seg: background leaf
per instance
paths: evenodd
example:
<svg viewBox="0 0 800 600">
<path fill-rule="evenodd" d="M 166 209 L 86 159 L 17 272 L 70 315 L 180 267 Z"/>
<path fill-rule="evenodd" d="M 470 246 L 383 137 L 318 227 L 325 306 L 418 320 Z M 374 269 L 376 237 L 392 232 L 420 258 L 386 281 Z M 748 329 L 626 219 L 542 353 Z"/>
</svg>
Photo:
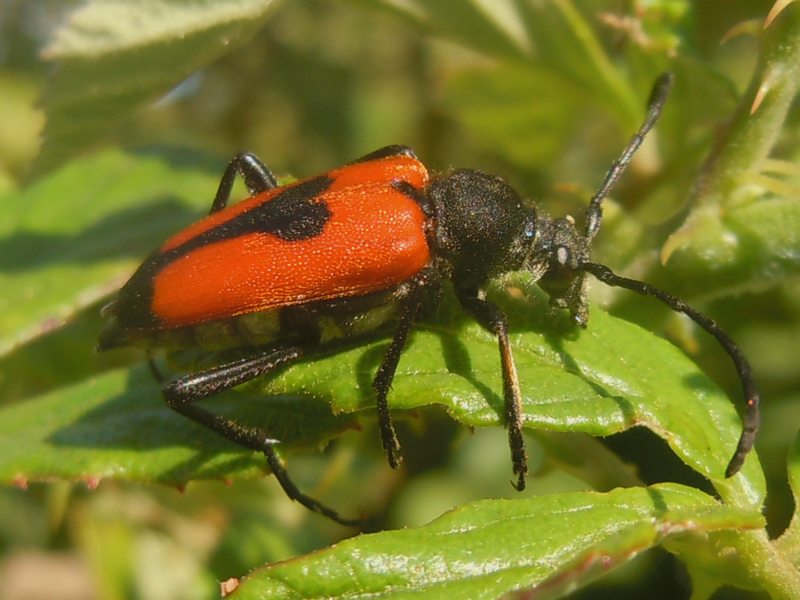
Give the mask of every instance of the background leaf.
<svg viewBox="0 0 800 600">
<path fill-rule="evenodd" d="M 41 174 L 97 143 L 111 130 L 121 125 L 135 111 L 164 95 L 194 72 L 208 65 L 251 37 L 263 25 L 271 0 L 172 1 L 146 0 L 133 6 L 123 1 L 94 1 L 85 2 L 56 33 L 45 53 L 50 60 L 58 61 L 58 68 L 41 100 L 49 117 L 43 134 L 44 142 L 34 171 Z"/>
<path fill-rule="evenodd" d="M 179 156 L 163 151 L 132 154 L 110 151 L 60 171 L 21 192 L 11 192 L 0 200 L 6 208 L 0 218 L 0 286 L 4 291 L 0 300 L 0 355 L 6 354 L 16 346 L 59 327 L 78 311 L 107 296 L 168 233 L 201 214 L 199 207 L 208 205 L 219 167 L 214 161 L 184 153 Z"/>
</svg>

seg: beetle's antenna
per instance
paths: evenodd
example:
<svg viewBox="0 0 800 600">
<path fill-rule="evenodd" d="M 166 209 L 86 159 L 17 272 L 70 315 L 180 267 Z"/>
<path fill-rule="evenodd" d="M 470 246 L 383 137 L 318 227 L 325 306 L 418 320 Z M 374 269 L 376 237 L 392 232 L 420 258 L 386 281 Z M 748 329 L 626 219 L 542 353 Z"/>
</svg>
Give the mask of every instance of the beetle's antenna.
<svg viewBox="0 0 800 600">
<path fill-rule="evenodd" d="M 586 222 L 585 237 L 590 242 L 595 236 L 600 227 L 602 220 L 602 202 L 609 194 L 639 148 L 650 130 L 654 125 L 660 115 L 673 81 L 673 75 L 669 73 L 662 73 L 654 84 L 649 98 L 646 117 L 619 157 L 612 165 L 599 188 L 592 197 L 586 210 Z"/>
<path fill-rule="evenodd" d="M 716 339 L 732 360 L 741 382 L 747 407 L 743 430 L 734 454 L 726 468 L 725 477 L 730 477 L 738 472 L 742 466 L 746 456 L 753 446 L 760 422 L 760 396 L 753 378 L 750 365 L 740 348 L 726 332 L 712 319 L 699 312 L 675 296 L 644 282 L 627 278 L 617 275 L 604 265 L 585 261 L 577 269 L 588 272 L 607 285 L 625 288 L 642 295 L 656 298 L 675 311 L 686 315 Z"/>
</svg>

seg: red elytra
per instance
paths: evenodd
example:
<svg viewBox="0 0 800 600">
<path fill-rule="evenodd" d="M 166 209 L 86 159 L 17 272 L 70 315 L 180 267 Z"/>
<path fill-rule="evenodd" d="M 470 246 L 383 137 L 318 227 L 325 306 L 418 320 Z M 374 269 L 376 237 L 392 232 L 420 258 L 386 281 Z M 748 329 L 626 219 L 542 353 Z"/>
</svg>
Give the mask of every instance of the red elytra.
<svg viewBox="0 0 800 600">
<path fill-rule="evenodd" d="M 395 156 L 351 165 L 330 171 L 331 185 L 312 201 L 326 205 L 330 213 L 321 232 L 300 241 L 287 241 L 268 232 L 252 232 L 195 248 L 165 265 L 153 278 L 152 312 L 164 328 L 185 326 L 268 309 L 315 301 L 355 296 L 385 289 L 407 280 L 429 263 L 431 257 L 425 233 L 426 216 L 418 203 L 391 185 L 393 181 L 405 181 L 420 191 L 428 184 L 428 172 L 419 160 L 405 156 Z M 287 188 L 303 185 L 305 179 L 287 186 L 268 190 L 206 217 L 170 238 L 160 249 L 161 253 L 178 248 L 205 232 L 218 228 L 232 219 L 271 201 Z"/>
</svg>

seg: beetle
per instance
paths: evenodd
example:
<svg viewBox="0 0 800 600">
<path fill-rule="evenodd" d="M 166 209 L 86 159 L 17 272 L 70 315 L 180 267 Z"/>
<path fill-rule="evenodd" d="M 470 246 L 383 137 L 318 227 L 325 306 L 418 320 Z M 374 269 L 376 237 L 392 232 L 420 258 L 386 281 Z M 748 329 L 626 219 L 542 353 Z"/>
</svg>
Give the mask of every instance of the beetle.
<svg viewBox="0 0 800 600">
<path fill-rule="evenodd" d="M 389 408 L 388 395 L 405 344 L 423 308 L 437 302 L 441 283 L 450 280 L 461 307 L 497 338 L 503 378 L 504 409 L 516 489 L 524 490 L 528 468 L 523 436 L 522 398 L 505 313 L 483 295 L 486 282 L 511 271 L 528 270 L 550 297 L 551 305 L 568 310 L 579 327 L 588 322 L 587 273 L 606 283 L 649 296 L 688 316 L 716 339 L 731 358 L 741 380 L 747 407 L 743 430 L 725 476 L 735 475 L 752 447 L 759 424 L 759 396 L 749 364 L 736 343 L 713 321 L 671 294 L 643 282 L 619 276 L 605 266 L 591 261 L 591 244 L 602 223 L 601 206 L 661 113 L 673 77 L 666 73 L 656 81 L 648 103 L 646 117 L 589 202 L 582 231 L 571 216 L 552 218 L 525 200 L 499 177 L 470 169 L 459 169 L 433 177 L 409 147 L 386 146 L 342 167 L 283 186 L 255 155 L 241 152 L 226 166 L 208 216 L 172 236 L 145 260 L 102 313 L 108 320 L 98 343 L 100 351 L 127 345 L 174 348 L 199 346 L 210 351 L 238 348 L 249 350 L 244 357 L 164 382 L 162 389 L 168 407 L 244 447 L 262 452 L 280 485 L 291 499 L 340 523 L 355 527 L 360 521 L 346 518 L 297 489 L 274 451 L 279 442 L 268 431 L 213 414 L 195 402 L 292 364 L 310 351 L 394 325 L 392 338 L 373 380 L 381 441 L 391 468 L 401 464 L 400 447 Z M 227 206 L 236 176 L 242 177 L 251 196 L 234 205 Z"/>
</svg>

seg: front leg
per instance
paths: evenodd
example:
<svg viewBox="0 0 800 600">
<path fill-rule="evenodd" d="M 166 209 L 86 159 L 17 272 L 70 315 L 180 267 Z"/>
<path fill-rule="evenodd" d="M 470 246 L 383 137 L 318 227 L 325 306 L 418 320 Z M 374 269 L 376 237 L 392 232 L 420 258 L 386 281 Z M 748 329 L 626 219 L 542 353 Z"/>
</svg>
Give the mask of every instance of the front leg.
<svg viewBox="0 0 800 600">
<path fill-rule="evenodd" d="M 498 339 L 503 377 L 504 391 L 505 416 L 513 465 L 513 472 L 518 475 L 518 480 L 514 487 L 521 492 L 526 487 L 527 458 L 522 430 L 524 420 L 522 413 L 522 399 L 518 377 L 508 336 L 507 317 L 499 307 L 481 298 L 476 288 L 457 289 L 459 301 L 464 309 L 470 313 L 481 325 L 496 335 Z"/>
<path fill-rule="evenodd" d="M 398 324 L 388 349 L 374 378 L 372 386 L 375 391 L 382 444 L 387 456 L 387 460 L 392 468 L 398 468 L 402 460 L 399 443 L 388 406 L 388 394 L 399 363 L 400 357 L 405 346 L 410 332 L 422 306 L 428 290 L 438 286 L 439 280 L 435 271 L 431 268 L 426 268 L 416 275 L 410 283 L 411 289 L 403 300 Z"/>
</svg>

